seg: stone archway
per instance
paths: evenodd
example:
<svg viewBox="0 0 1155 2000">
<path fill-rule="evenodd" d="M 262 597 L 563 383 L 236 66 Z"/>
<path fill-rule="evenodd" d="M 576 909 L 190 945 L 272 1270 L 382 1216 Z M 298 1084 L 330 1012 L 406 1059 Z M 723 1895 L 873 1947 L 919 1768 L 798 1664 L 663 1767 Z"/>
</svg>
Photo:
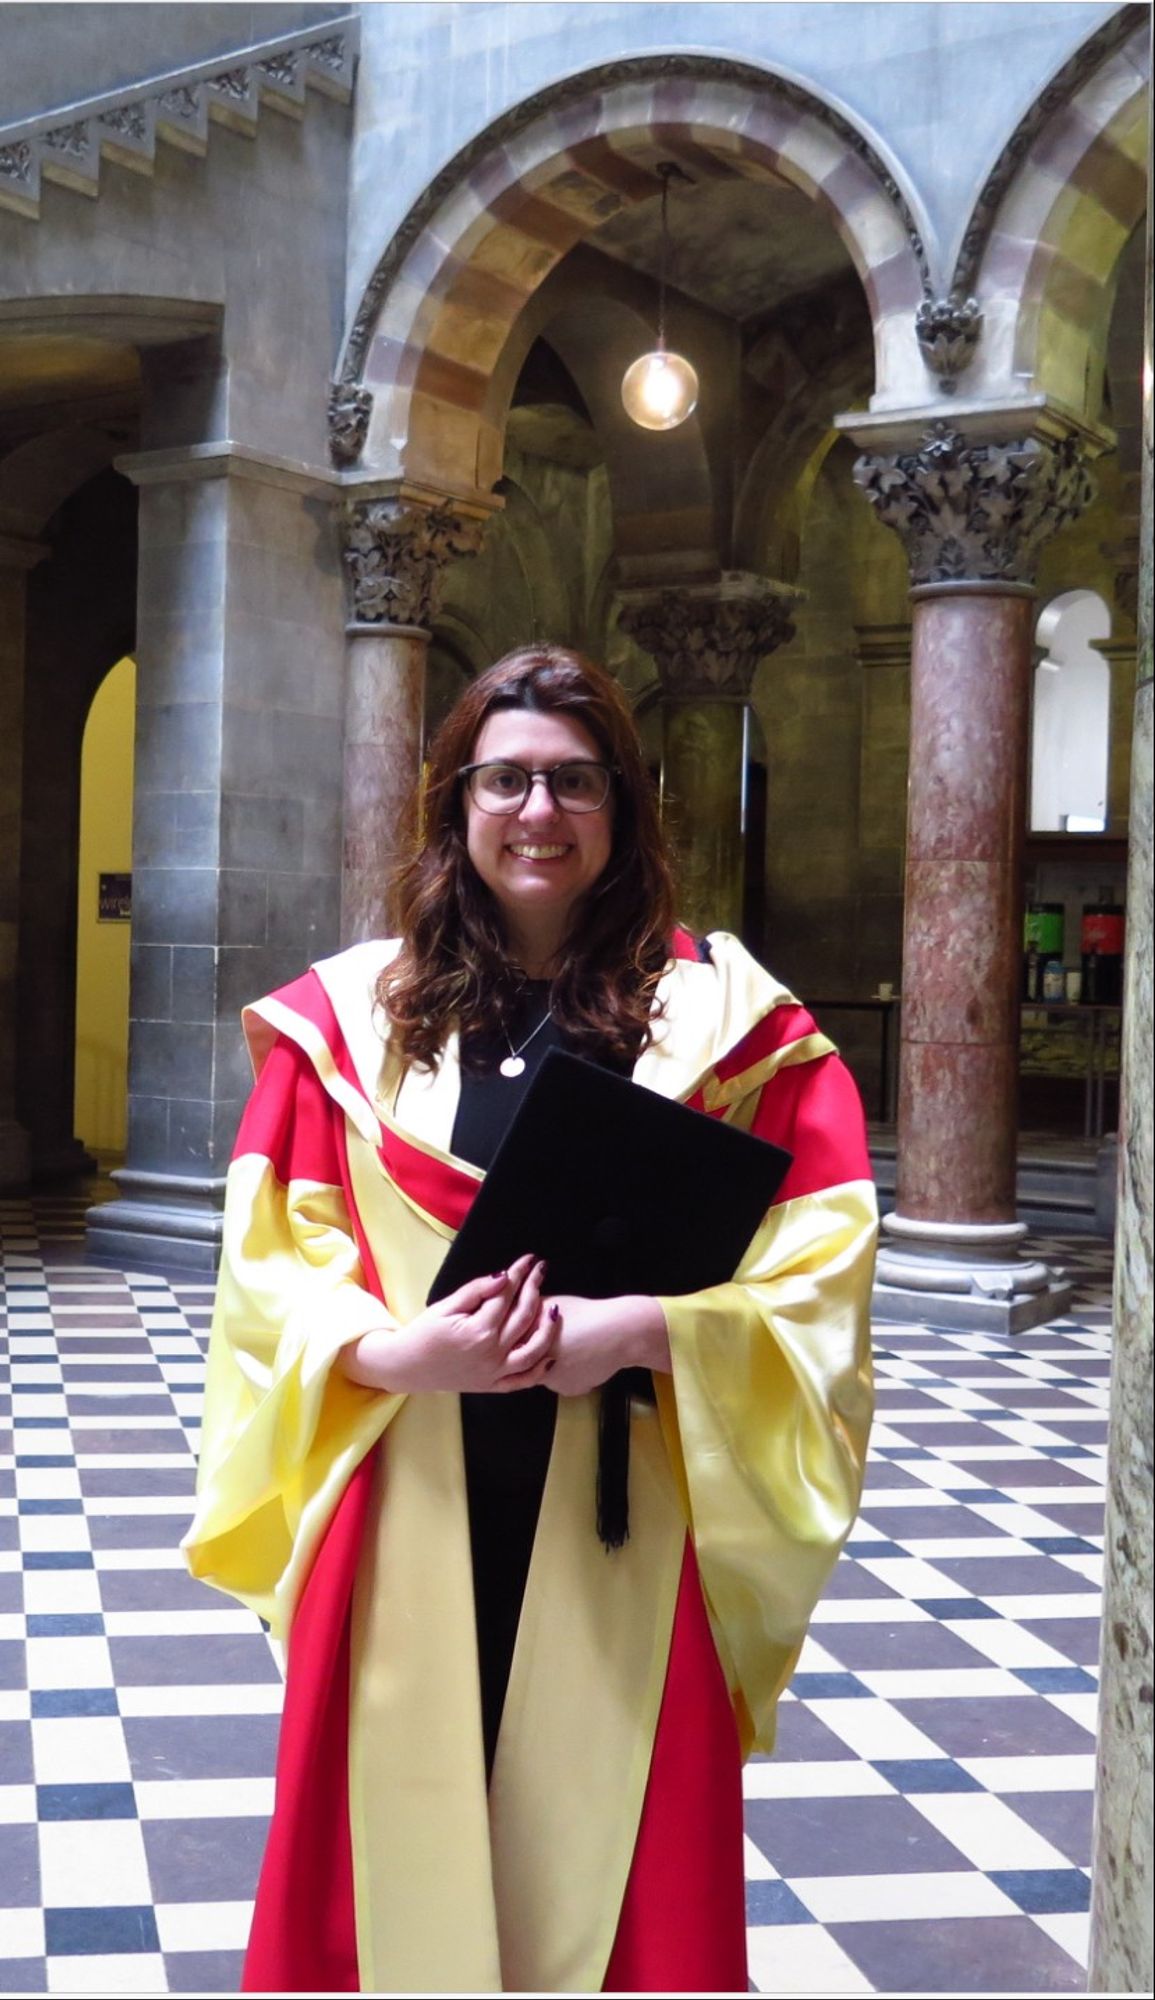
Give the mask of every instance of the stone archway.
<svg viewBox="0 0 1155 2000">
<path fill-rule="evenodd" d="M 1041 94 L 1009 139 L 979 195 L 961 240 L 950 291 L 956 304 L 973 292 L 982 310 L 982 338 L 964 384 L 967 392 L 989 394 L 1019 389 L 1025 378 L 1092 425 L 1099 416 L 1107 329 L 1119 259 L 1147 205 L 1146 157 L 1149 98 L 1149 21 L 1146 7 L 1126 6 L 1084 43 Z"/>
<path fill-rule="evenodd" d="M 862 131 L 817 93 L 772 72 L 714 57 L 678 56 L 625 60 L 566 80 L 506 113 L 452 160 L 411 211 L 377 265 L 353 322 L 332 404 L 332 444 L 338 461 L 467 501 L 485 498 L 500 475 L 504 408 L 493 391 L 498 363 L 519 314 L 560 259 L 623 207 L 653 197 L 660 185 L 654 166 L 665 157 L 685 162 L 697 175 L 784 181 L 812 198 L 842 237 L 867 295 L 874 332 L 877 406 L 907 400 L 925 376 L 912 322 L 931 285 L 917 201 Z"/>
<path fill-rule="evenodd" d="M 876 404 L 925 394 L 926 374 L 915 332 L 915 310 L 931 289 L 928 260 L 916 205 L 872 141 L 837 108 L 791 78 L 713 57 L 682 55 L 625 60 L 568 79 L 511 110 L 463 149 L 421 196 L 383 254 L 353 322 L 331 405 L 332 455 L 348 470 L 345 558 L 351 581 L 349 728 L 346 733 L 344 935 L 350 940 L 380 925 L 380 862 L 416 770 L 424 659 L 446 564 L 475 552 L 501 496 L 505 438 L 520 357 L 546 325 L 588 400 L 601 398 L 608 433 L 625 428 L 583 360 L 567 275 L 594 247 L 587 239 L 660 194 L 659 164 L 672 158 L 700 183 L 759 184 L 814 205 L 842 247 L 848 284 L 860 291 L 874 359 Z M 649 652 L 658 647 L 671 701 L 725 704 L 729 744 L 758 659 L 783 642 L 794 594 L 760 575 L 735 568 L 729 487 L 714 482 L 708 430 L 696 420 L 677 437 L 664 437 L 660 474 L 641 476 L 644 448 L 606 449 L 614 497 L 618 585 L 631 596 L 618 625 Z M 625 334 L 632 300 L 603 281 L 586 285 L 581 311 L 602 317 L 602 348 L 623 340 L 622 365 L 635 351 Z M 691 690 L 683 658 L 687 620 L 711 653 L 710 674 Z M 646 640 L 624 622 L 626 612 L 645 624 Z"/>
</svg>

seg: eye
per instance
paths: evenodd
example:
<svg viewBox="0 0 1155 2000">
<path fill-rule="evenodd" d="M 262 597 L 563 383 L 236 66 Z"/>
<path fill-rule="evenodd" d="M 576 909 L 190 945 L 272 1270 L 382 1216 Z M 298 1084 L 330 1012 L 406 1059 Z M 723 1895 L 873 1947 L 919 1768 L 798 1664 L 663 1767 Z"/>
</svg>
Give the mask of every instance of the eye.
<svg viewBox="0 0 1155 2000">
<path fill-rule="evenodd" d="M 562 801 L 583 803 L 599 797 L 604 789 L 604 775 L 599 767 L 590 763 L 576 762 L 558 767 L 554 775 L 554 786 L 558 796 Z"/>
<path fill-rule="evenodd" d="M 524 775 L 518 767 L 506 765 L 492 765 L 484 768 L 479 775 L 486 789 L 504 796 L 513 796 L 524 788 L 525 780 Z"/>
</svg>

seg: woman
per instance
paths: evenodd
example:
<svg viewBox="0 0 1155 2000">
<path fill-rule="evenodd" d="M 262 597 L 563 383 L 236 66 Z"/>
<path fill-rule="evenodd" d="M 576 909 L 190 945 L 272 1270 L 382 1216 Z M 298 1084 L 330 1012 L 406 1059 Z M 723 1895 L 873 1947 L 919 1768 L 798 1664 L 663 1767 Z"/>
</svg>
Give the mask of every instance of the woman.
<svg viewBox="0 0 1155 2000">
<path fill-rule="evenodd" d="M 625 699 L 604 671 L 557 647 L 529 647 L 492 666 L 464 695 L 431 746 L 422 843 L 398 877 L 399 939 L 353 946 L 246 1012 L 257 1084 L 237 1138 L 209 1363 L 198 1513 L 185 1545 L 192 1571 L 254 1606 L 289 1647 L 275 1809 L 244 1977 L 249 1991 L 745 1991 L 741 1755 L 772 1746 L 776 1702 L 857 1504 L 870 1408 L 868 1310 L 876 1219 L 861 1110 L 847 1071 L 801 1007 L 726 933 L 698 943 L 678 929 L 652 795 Z M 788 1178 L 733 1281 L 685 1298 L 555 1298 L 532 1243 L 514 1264 L 426 1308 L 431 1279 L 546 1048 L 562 1045 L 777 1142 L 794 1155 Z M 613 1498 L 598 1409 L 616 1399 L 629 1412 L 628 1519 Z"/>
</svg>

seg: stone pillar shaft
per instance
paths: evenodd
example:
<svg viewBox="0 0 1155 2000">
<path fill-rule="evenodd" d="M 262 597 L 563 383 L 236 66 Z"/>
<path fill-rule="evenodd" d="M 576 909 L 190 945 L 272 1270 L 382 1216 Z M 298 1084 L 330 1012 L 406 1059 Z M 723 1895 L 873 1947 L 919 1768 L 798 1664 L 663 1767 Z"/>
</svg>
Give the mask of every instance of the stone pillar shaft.
<svg viewBox="0 0 1155 2000">
<path fill-rule="evenodd" d="M 218 1254 L 225 1173 L 252 1076 L 239 1021 L 243 1004 L 294 977 L 338 945 L 343 674 L 343 598 L 333 517 L 315 503 L 330 488 L 317 477 L 225 448 L 213 457 L 195 448 L 143 453 L 121 464 L 139 484 L 138 665 L 133 848 L 133 920 L 127 1159 L 116 1175 L 120 1198 L 88 1213 L 89 1252 L 138 1266 L 213 1268 Z"/>
<path fill-rule="evenodd" d="M 343 776 L 343 826 L 341 936 L 344 945 L 387 934 L 388 873 L 399 854 L 399 838 L 421 761 L 425 679 L 429 632 L 417 627 L 351 626 L 348 631 L 346 725 Z"/>
<path fill-rule="evenodd" d="M 911 562 L 913 604 L 910 779 L 907 846 L 896 1209 L 883 1219 L 884 1243 L 878 1261 L 881 1316 L 1011 1333 L 1064 1311 L 1071 1293 L 1043 1265 L 1018 1255 L 1026 1230 L 1016 1219 L 1017 1077 L 1022 847 L 1025 834 L 1035 564 L 1044 541 L 1081 513 L 1092 493 L 1083 440 L 1055 426 L 1024 437 L 1001 431 L 974 439 L 938 417 L 911 446 L 858 459 L 854 475 L 881 520 L 900 534 Z"/>
<path fill-rule="evenodd" d="M 1153 1935 L 1153 1721 L 1155 1694 L 1152 1621 L 1153 1361 L 1152 1353 L 1155 1171 L 1153 1167 L 1153 869 L 1153 531 L 1155 430 L 1152 405 L 1152 216 L 1148 209 L 1138 660 L 1132 760 L 1114 1311 L 1114 1339 L 1108 1456 L 1098 1758 L 1093 1858 L 1089 1987 L 1094 1992 L 1144 1993 L 1155 1985 L 1155 1939 Z"/>
<path fill-rule="evenodd" d="M 742 929 L 745 865 L 741 802 L 744 784 L 745 706 L 736 702 L 666 702 L 663 713 L 662 812 L 679 865 L 679 905 L 682 920 L 699 934 L 718 927 L 736 934 Z"/>
<path fill-rule="evenodd" d="M 443 571 L 448 564 L 478 552 L 489 512 L 479 504 L 459 506 L 433 494 L 411 492 L 403 488 L 347 499 L 342 510 L 343 556 L 349 587 L 351 617 L 347 632 L 341 920 L 342 943 L 350 944 L 386 933 L 389 878 L 401 854 L 406 811 L 420 777 L 426 664 Z"/>
<path fill-rule="evenodd" d="M 903 1217 L 965 1224 L 1015 1221 L 1016 1103 L 1022 852 L 1029 716 L 1033 593 L 1022 589 L 965 589 L 961 592 L 916 591 L 912 624 L 911 741 L 905 895 L 897 1208 Z"/>
<path fill-rule="evenodd" d="M 26 572 L 48 551 L 40 545 L 0 536 L 0 1188 L 20 1185 L 27 1179 L 29 1168 L 28 1133 L 15 1117 L 14 1090 L 16 1051 L 16 981 L 19 927 L 25 652 Z"/>
<path fill-rule="evenodd" d="M 636 588 L 626 594 L 619 623 L 654 660 L 663 688 L 662 810 L 676 862 L 681 919 L 696 931 L 741 930 L 745 871 L 743 805 L 745 785 L 746 711 L 757 664 L 794 634 L 790 611 L 800 592 L 752 573 L 728 571 L 714 581 L 673 590 Z"/>
</svg>

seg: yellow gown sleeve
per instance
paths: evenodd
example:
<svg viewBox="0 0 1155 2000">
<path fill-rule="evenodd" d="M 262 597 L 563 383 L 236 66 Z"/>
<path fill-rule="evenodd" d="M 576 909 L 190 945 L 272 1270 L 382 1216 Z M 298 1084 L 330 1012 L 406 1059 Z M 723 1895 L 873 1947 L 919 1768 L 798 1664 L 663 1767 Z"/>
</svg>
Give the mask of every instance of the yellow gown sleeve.
<svg viewBox="0 0 1155 2000">
<path fill-rule="evenodd" d="M 404 1400 L 355 1385 L 334 1362 L 345 1344 L 395 1320 L 365 1281 L 331 1136 L 332 1107 L 304 1058 L 286 1044 L 277 1044 L 254 1093 L 227 1181 L 221 1260 L 209 1350 L 196 1514 L 182 1545 L 192 1574 L 237 1597 L 265 1618 L 278 1638 L 286 1635 L 294 1604 L 323 1531 L 352 1472 Z"/>
<path fill-rule="evenodd" d="M 773 1749 L 776 1702 L 791 1675 L 812 1611 L 856 1515 L 872 1408 L 869 1313 L 877 1229 L 875 1187 L 860 1175 L 787 1199 L 771 1209 L 732 1281 L 689 1296 L 662 1298 L 669 1331 L 673 1375 L 657 1377 L 663 1426 L 682 1490 L 716 1637 L 731 1683 L 745 1748 Z M 866 1146 L 852 1142 L 844 1151 L 848 1166 L 863 1166 Z"/>
</svg>

